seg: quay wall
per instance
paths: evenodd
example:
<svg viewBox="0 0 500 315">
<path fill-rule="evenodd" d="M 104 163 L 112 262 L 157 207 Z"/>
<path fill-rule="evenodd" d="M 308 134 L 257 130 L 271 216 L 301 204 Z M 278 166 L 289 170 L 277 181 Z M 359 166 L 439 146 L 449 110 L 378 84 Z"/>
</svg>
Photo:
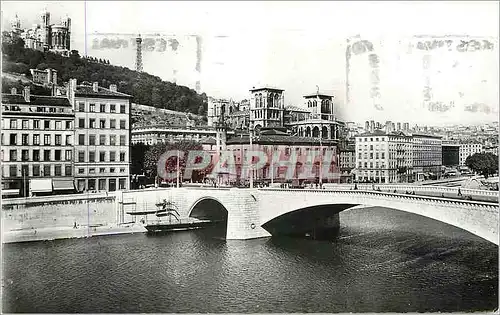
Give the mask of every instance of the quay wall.
<svg viewBox="0 0 500 315">
<path fill-rule="evenodd" d="M 61 196 L 46 198 L 41 197 L 26 199 L 22 198 L 2 200 L 2 230 L 6 232 L 25 229 L 32 229 L 54 227 L 73 227 L 75 222 L 81 226 L 91 226 L 111 224 L 116 222 L 116 216 L 115 195 L 89 195 L 81 195 L 79 196 Z"/>
</svg>

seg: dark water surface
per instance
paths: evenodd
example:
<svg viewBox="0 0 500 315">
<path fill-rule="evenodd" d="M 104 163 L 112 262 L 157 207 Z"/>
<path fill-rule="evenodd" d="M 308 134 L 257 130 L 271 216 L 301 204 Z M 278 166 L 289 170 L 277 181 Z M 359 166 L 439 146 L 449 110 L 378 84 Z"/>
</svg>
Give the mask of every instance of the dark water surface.
<svg viewBox="0 0 500 315">
<path fill-rule="evenodd" d="M 40 313 L 75 312 L 95 313 L 200 312 L 386 312 L 461 311 L 492 310 L 498 307 L 498 247 L 476 236 L 451 226 L 419 216 L 388 209 L 378 208 L 369 210 L 358 209 L 342 212 L 340 216 L 342 227 L 339 238 L 334 242 L 289 238 L 275 238 L 244 241 L 224 241 L 217 237 L 221 231 L 207 230 L 178 232 L 160 236 L 130 235 L 31 243 L 5 244 L 3 250 L 3 311 Z"/>
</svg>

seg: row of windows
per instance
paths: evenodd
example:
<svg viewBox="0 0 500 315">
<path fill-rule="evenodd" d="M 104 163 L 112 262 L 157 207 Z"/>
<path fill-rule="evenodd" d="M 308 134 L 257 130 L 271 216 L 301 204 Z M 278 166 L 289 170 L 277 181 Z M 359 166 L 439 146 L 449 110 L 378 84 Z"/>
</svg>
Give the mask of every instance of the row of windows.
<svg viewBox="0 0 500 315">
<path fill-rule="evenodd" d="M 97 138 L 97 135 L 88 135 L 88 145 L 108 145 L 113 146 L 117 145 L 116 139 L 116 135 L 109 135 L 109 144 L 107 144 L 107 140 L 108 136 L 106 135 L 99 135 L 98 134 L 99 138 Z M 78 145 L 86 145 L 86 135 L 84 134 L 79 134 L 78 137 Z M 127 146 L 126 135 L 120 135 L 119 137 L 119 141 L 118 145 L 123 146 Z M 99 143 L 97 143 L 97 140 L 99 140 Z"/>
<path fill-rule="evenodd" d="M 28 161 L 40 162 L 42 161 L 46 162 L 51 161 L 72 161 L 72 150 L 51 150 L 49 149 L 45 150 L 41 150 L 37 149 L 31 150 L 25 149 L 21 150 L 20 157 L 18 154 L 18 150 L 14 149 L 9 151 L 9 161 L 14 162 L 19 161 L 19 156 L 23 162 Z M 2 160 L 3 158 L 3 149 L 2 151 Z M 41 159 L 43 156 L 43 160 Z"/>
<path fill-rule="evenodd" d="M 100 113 L 104 113 L 108 112 L 108 108 L 107 104 L 101 104 L 89 103 L 88 110 L 88 112 L 96 112 L 98 108 Z M 79 102 L 78 105 L 78 111 L 82 112 L 86 112 L 86 107 L 84 102 Z M 116 113 L 117 108 L 116 104 L 109 104 L 109 113 Z M 126 112 L 126 105 L 122 104 L 119 105 L 119 110 L 121 114 L 125 114 Z"/>
<path fill-rule="evenodd" d="M 44 176 L 42 177 L 63 176 L 73 176 L 72 166 L 69 164 L 64 165 L 64 175 L 63 172 L 63 165 L 59 164 L 53 165 L 49 164 L 45 165 L 33 165 L 22 165 L 20 170 L 17 165 L 13 165 L 9 166 L 9 176 L 11 177 L 30 176 L 37 177 Z"/>
<path fill-rule="evenodd" d="M 98 120 L 94 118 L 89 118 L 88 121 L 87 127 L 90 129 L 94 129 L 98 128 L 103 129 L 107 128 L 112 129 L 118 129 L 116 124 L 116 120 L 114 119 L 110 119 L 109 121 L 109 125 L 106 124 L 107 120 L 108 119 L 102 118 Z M 85 118 L 79 118 L 78 123 L 78 127 L 81 128 L 86 128 L 86 126 L 85 122 L 86 122 Z M 119 129 L 127 129 L 126 120 L 120 120 L 119 123 Z M 99 125 L 97 125 L 97 122 L 99 122 Z"/>
<path fill-rule="evenodd" d="M 96 174 L 97 171 L 99 174 L 103 174 L 107 173 L 108 169 L 108 168 L 103 167 L 97 168 L 90 167 L 92 168 L 88 168 L 88 174 Z M 85 175 L 85 168 L 78 168 L 78 170 L 77 174 L 80 175 Z M 109 169 L 109 173 L 116 173 L 117 169 L 114 167 L 110 167 Z M 126 168 L 119 168 L 119 173 L 124 173 L 126 172 Z"/>
<path fill-rule="evenodd" d="M 22 134 L 20 140 L 21 138 L 21 143 L 18 142 L 18 134 L 9 134 L 9 144 L 12 145 L 26 145 L 24 146 L 31 145 L 53 145 L 60 146 L 64 145 L 69 146 L 67 145 L 72 145 L 72 135 L 65 135 L 64 137 L 60 134 L 51 135 L 53 134 L 44 134 L 42 139 L 42 135 L 38 134 L 32 134 L 31 136 L 28 134 Z M 1 141 L 2 145 L 4 144 L 4 138 L 2 133 Z M 30 143 L 30 138 L 32 139 Z M 63 139 L 65 140 L 63 144 Z M 43 142 L 40 141 L 43 139 Z"/>
<path fill-rule="evenodd" d="M 372 159 L 375 157 L 375 159 L 385 159 L 385 154 L 386 153 L 382 152 L 380 154 L 379 156 L 379 152 L 376 152 L 374 156 L 374 153 L 372 152 L 369 153 L 369 158 Z M 364 159 L 367 159 L 368 157 L 368 155 L 366 151 L 363 155 L 361 152 L 358 154 L 358 158 L 361 159 L 364 157 Z"/>
<path fill-rule="evenodd" d="M 116 191 L 116 178 L 112 178 L 108 179 L 77 179 L 77 186 L 80 191 L 87 190 L 99 190 L 106 191 L 104 190 L 112 191 Z M 126 189 L 126 185 L 127 179 L 125 178 L 119 178 L 118 183 L 118 190 L 122 190 Z M 96 188 L 96 184 L 98 185 Z"/>
<path fill-rule="evenodd" d="M 72 129 L 72 121 L 65 121 L 43 120 L 19 120 L 22 122 L 19 124 L 17 119 L 10 119 L 9 125 L 10 129 L 18 129 L 19 126 L 23 130 L 27 130 L 31 129 L 42 130 L 40 129 L 49 130 L 68 130 Z M 2 120 L 2 129 L 4 129 L 4 120 Z"/>
<path fill-rule="evenodd" d="M 109 151 L 106 155 L 106 151 L 89 151 L 88 154 L 88 161 L 86 161 L 86 152 L 84 151 L 78 151 L 78 162 L 117 162 L 116 157 L 117 159 L 116 152 L 114 151 Z M 125 162 L 126 160 L 126 152 L 121 151 L 123 152 L 119 152 L 119 162 Z"/>
</svg>

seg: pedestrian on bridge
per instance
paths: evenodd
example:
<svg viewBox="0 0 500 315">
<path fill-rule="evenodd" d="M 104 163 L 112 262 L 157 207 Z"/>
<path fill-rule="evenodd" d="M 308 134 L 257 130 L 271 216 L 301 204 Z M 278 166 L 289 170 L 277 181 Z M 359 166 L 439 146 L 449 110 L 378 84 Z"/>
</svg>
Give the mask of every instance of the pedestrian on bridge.
<svg viewBox="0 0 500 315">
<path fill-rule="evenodd" d="M 462 197 L 460 196 L 462 196 L 461 190 L 462 189 L 458 188 L 458 196 Z"/>
</svg>

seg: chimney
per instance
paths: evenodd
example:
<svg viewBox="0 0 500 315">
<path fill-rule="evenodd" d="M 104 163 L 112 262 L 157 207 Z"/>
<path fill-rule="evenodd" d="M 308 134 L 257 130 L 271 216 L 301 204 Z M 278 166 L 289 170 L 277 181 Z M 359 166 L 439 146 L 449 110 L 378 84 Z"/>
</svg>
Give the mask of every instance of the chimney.
<svg viewBox="0 0 500 315">
<path fill-rule="evenodd" d="M 26 102 L 30 102 L 30 88 L 29 86 L 25 86 L 24 89 L 24 97 Z"/>
<path fill-rule="evenodd" d="M 11 87 L 11 93 L 12 95 L 16 95 L 17 94 L 17 90 L 14 86 L 12 89 Z"/>
<path fill-rule="evenodd" d="M 113 92 L 117 92 L 117 85 L 115 84 L 110 84 L 109 89 L 109 90 Z"/>
<path fill-rule="evenodd" d="M 93 92 L 98 92 L 98 82 L 93 82 Z"/>
</svg>

